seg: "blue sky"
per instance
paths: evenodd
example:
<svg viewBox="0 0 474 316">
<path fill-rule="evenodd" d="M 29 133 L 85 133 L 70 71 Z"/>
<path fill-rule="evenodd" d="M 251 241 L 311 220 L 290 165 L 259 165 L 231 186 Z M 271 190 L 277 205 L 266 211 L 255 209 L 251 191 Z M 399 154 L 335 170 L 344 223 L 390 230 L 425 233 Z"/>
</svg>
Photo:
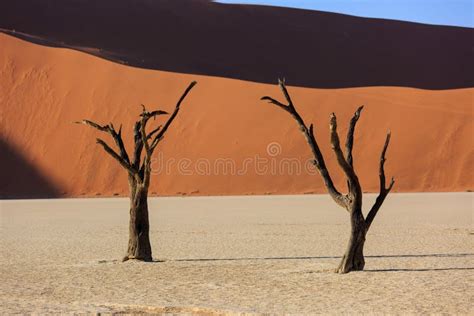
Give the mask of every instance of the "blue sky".
<svg viewBox="0 0 474 316">
<path fill-rule="evenodd" d="M 473 6 L 474 0 L 278 0 L 220 0 L 215 2 L 230 3 L 239 3 L 281 6 L 300 8 L 348 14 L 357 16 L 381 18 L 409 21 L 431 24 L 448 25 L 470 27 L 474 27 L 474 19 Z"/>
</svg>

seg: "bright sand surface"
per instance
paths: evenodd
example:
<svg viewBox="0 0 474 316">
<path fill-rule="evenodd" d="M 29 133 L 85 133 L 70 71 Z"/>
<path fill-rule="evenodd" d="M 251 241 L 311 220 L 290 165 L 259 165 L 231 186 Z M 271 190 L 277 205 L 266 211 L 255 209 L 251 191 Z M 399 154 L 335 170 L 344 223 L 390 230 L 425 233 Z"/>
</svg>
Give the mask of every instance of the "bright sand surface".
<svg viewBox="0 0 474 316">
<path fill-rule="evenodd" d="M 346 245 L 349 230 L 347 214 L 324 195 L 231 197 L 150 198 L 151 240 L 156 263 L 119 262 L 126 248 L 128 229 L 128 200 L 123 198 L 105 199 L 22 200 L 1 201 L 0 313 L 133 312 L 191 312 L 206 314 L 229 312 L 268 313 L 430 313 L 473 314 L 474 257 L 472 216 L 474 195 L 469 193 L 390 194 L 369 232 L 366 244 L 366 270 L 339 276 L 329 271 L 337 265 Z M 366 209 L 376 196 L 368 195 L 365 202 Z"/>
</svg>

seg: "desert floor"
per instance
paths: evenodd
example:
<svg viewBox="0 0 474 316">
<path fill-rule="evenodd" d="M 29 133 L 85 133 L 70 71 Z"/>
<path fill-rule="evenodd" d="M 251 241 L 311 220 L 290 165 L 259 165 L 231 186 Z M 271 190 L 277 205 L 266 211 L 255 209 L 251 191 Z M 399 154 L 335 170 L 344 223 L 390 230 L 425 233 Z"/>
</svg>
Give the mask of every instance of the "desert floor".
<svg viewBox="0 0 474 316">
<path fill-rule="evenodd" d="M 366 270 L 345 275 L 332 274 L 345 248 L 349 230 L 347 214 L 324 195 L 279 196 L 158 198 L 150 199 L 151 234 L 155 263 L 119 262 L 126 249 L 128 229 L 128 199 L 101 199 L 23 200 L 1 201 L 0 313 L 142 312 L 251 313 L 439 313 L 472 314 L 474 297 L 473 193 L 391 194 L 371 227 L 366 244 Z M 368 195 L 365 201 L 366 208 L 376 196 Z"/>
</svg>

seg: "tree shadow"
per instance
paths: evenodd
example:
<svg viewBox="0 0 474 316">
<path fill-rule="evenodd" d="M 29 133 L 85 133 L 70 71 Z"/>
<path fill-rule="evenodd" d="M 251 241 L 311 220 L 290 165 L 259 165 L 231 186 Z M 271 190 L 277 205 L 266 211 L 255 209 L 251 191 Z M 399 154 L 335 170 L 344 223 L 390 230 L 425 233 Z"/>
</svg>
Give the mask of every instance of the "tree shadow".
<svg viewBox="0 0 474 316">
<path fill-rule="evenodd" d="M 167 261 L 188 262 L 194 262 L 199 261 L 197 262 L 216 261 L 248 261 L 271 260 L 302 260 L 325 259 L 333 259 L 340 258 L 342 257 L 328 256 L 308 257 L 302 256 L 304 257 L 250 257 L 228 258 L 201 258 L 179 259 L 172 259 Z"/>
<path fill-rule="evenodd" d="M 470 270 L 474 270 L 474 267 L 453 267 L 451 268 L 419 268 L 407 269 L 399 268 L 383 269 L 363 270 L 363 272 L 418 272 L 439 271 L 455 271 Z"/>
<path fill-rule="evenodd" d="M 249 257 L 227 258 L 196 258 L 170 259 L 164 261 L 189 262 L 195 262 L 218 261 L 248 261 L 271 260 L 305 260 L 328 259 L 339 259 L 343 257 L 339 256 L 304 256 L 286 257 Z M 380 255 L 364 256 L 367 258 L 423 258 L 430 257 L 434 258 L 447 257 L 467 257 L 474 256 L 474 253 L 456 253 L 454 254 L 416 254 L 394 255 Z"/>
<path fill-rule="evenodd" d="M 52 198 L 61 197 L 60 189 L 45 175 L 35 166 L 31 162 L 26 159 L 22 153 L 0 137 L 0 199 L 31 198 Z"/>
<path fill-rule="evenodd" d="M 341 256 L 297 256 L 295 257 L 250 257 L 228 258 L 200 258 L 178 259 L 160 260 L 152 261 L 157 263 L 166 262 L 209 262 L 232 261 L 261 261 L 284 260 L 307 260 L 330 259 L 341 259 Z M 418 272 L 441 271 L 455 271 L 474 270 L 474 267 L 449 267 L 445 268 L 400 268 L 378 269 L 366 269 L 359 272 Z M 364 256 L 367 258 L 446 258 L 469 257 L 474 256 L 474 253 L 455 253 L 453 254 L 440 253 L 436 254 L 422 254 L 416 255 L 412 254 L 400 255 L 386 255 Z M 310 271 L 310 273 L 333 272 L 333 269 L 327 269 L 329 270 Z"/>
<path fill-rule="evenodd" d="M 474 256 L 474 253 L 467 253 L 447 254 L 440 253 L 438 254 L 415 254 L 395 255 L 378 255 L 366 256 L 364 257 L 371 258 L 411 258 L 432 257 L 467 257 Z"/>
<path fill-rule="evenodd" d="M 428 89 L 446 89 L 474 87 L 474 54 L 472 48 L 474 29 L 468 28 L 428 25 L 389 20 L 362 18 L 333 13 L 277 7 L 213 3 L 209 0 L 138 0 L 134 1 L 96 0 L 67 1 L 59 0 L 17 0 L 13 1 L 0 1 L 0 27 L 12 35 L 22 37 L 21 32 L 31 35 L 22 38 L 45 45 L 68 47 L 130 66 L 183 73 L 224 77 L 273 84 L 278 77 L 290 78 L 290 85 L 317 88 L 336 88 L 378 86 L 398 86 Z"/>
</svg>

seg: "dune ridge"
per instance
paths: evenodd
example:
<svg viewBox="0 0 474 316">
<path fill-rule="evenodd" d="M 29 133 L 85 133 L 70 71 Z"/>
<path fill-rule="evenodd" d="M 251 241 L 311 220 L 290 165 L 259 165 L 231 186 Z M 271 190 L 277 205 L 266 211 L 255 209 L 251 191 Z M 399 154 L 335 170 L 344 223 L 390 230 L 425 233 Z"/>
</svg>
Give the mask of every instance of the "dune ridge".
<svg viewBox="0 0 474 316">
<path fill-rule="evenodd" d="M 132 123 L 140 111 L 139 103 L 150 107 L 171 110 L 189 81 L 197 80 L 198 84 L 183 105 L 182 111 L 159 148 L 150 193 L 154 195 L 217 195 L 325 193 L 320 176 L 305 172 L 290 172 L 287 165 L 281 164 L 284 159 L 296 159 L 302 167 L 312 157 L 294 122 L 278 109 L 259 100 L 264 95 L 281 96 L 277 86 L 230 79 L 131 68 L 68 49 L 46 47 L 26 42 L 0 33 L 0 136 L 54 185 L 59 196 L 98 196 L 127 195 L 126 173 L 95 144 L 95 138 L 105 136 L 71 122 L 87 117 L 101 123 L 122 123 L 126 146 L 130 149 Z M 355 163 L 364 191 L 378 191 L 378 159 L 386 131 L 391 129 L 393 137 L 387 156 L 386 174 L 396 176 L 395 192 L 456 191 L 472 190 L 474 164 L 472 140 L 473 118 L 472 108 L 473 88 L 435 91 L 395 87 L 371 87 L 327 90 L 292 87 L 292 78 L 286 78 L 295 103 L 307 121 L 315 123 L 315 131 L 337 186 L 343 191 L 345 183 L 329 146 L 328 117 L 333 110 L 339 116 L 341 137 L 345 134 L 348 121 L 356 107 L 364 103 L 365 109 L 358 126 L 355 143 Z M 18 171 L 19 164 L 2 164 L 1 197 L 28 197 L 28 192 L 18 192 L 4 179 L 14 179 L 19 183 L 28 183 L 28 178 Z M 256 169 L 256 158 L 266 159 L 266 173 Z M 210 172 L 202 171 L 198 164 L 203 161 L 212 165 Z M 253 159 L 246 172 L 241 172 L 246 159 Z M 235 166 L 223 167 L 228 161 Z M 279 166 L 273 173 L 272 164 Z M 270 151 L 273 144 L 277 151 Z M 222 162 L 216 169 L 216 161 Z"/>
</svg>

